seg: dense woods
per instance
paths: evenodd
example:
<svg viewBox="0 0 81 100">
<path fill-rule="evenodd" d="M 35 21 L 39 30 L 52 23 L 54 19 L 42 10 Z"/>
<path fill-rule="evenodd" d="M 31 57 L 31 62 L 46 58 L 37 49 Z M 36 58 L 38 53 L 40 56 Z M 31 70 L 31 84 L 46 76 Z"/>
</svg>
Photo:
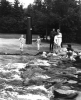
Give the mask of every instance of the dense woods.
<svg viewBox="0 0 81 100">
<path fill-rule="evenodd" d="M 63 42 L 74 42 L 81 43 L 81 5 L 79 1 L 78 3 L 74 0 L 42 0 L 35 0 L 34 3 L 30 4 L 27 8 L 23 8 L 23 5 L 20 5 L 20 2 L 18 0 L 14 0 L 14 4 L 12 4 L 9 2 L 5 0 L 2 0 L 0 4 L 0 33 L 4 34 L 5 33 L 11 33 L 9 34 L 16 33 L 21 33 L 25 34 L 27 31 L 27 18 L 29 15 L 32 19 L 32 33 L 34 34 L 38 34 L 42 36 L 47 35 L 49 35 L 52 28 L 55 28 L 57 30 L 59 27 L 63 35 Z"/>
</svg>

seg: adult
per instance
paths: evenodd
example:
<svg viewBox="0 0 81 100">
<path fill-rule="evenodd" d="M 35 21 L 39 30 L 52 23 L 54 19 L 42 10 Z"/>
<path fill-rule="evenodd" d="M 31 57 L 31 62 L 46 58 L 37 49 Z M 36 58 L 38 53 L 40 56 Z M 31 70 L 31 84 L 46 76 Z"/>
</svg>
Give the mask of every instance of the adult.
<svg viewBox="0 0 81 100">
<path fill-rule="evenodd" d="M 59 48 L 61 48 L 62 40 L 62 32 L 61 34 L 60 29 L 57 29 L 57 34 L 54 39 L 54 41 Z"/>
<path fill-rule="evenodd" d="M 56 34 L 55 29 L 53 29 L 50 34 L 50 51 L 53 51 L 54 42 L 54 38 Z"/>
<path fill-rule="evenodd" d="M 68 43 L 67 47 L 67 51 L 73 51 L 73 49 L 70 43 L 69 45 Z"/>
</svg>

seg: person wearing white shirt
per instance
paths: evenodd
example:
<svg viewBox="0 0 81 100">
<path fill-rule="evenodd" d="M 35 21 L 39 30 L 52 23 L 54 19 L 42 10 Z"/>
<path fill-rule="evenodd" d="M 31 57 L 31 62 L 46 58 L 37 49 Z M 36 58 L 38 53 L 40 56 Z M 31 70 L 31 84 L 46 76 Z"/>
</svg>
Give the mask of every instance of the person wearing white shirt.
<svg viewBox="0 0 81 100">
<path fill-rule="evenodd" d="M 56 45 L 56 49 L 60 49 L 59 50 L 61 49 L 62 39 L 62 34 L 58 28 L 57 30 L 57 34 L 54 38 L 54 42 Z"/>
<path fill-rule="evenodd" d="M 37 41 L 37 50 L 39 51 L 40 50 L 40 46 L 41 42 L 40 36 L 38 36 Z"/>
<path fill-rule="evenodd" d="M 20 51 L 22 52 L 23 51 L 24 41 L 26 39 L 22 38 L 25 36 L 21 35 L 20 39 L 19 37 L 20 45 Z"/>
<path fill-rule="evenodd" d="M 57 43 L 60 48 L 61 48 L 62 38 L 62 34 L 59 29 L 57 29 L 58 37 L 57 35 L 58 39 L 58 43 Z"/>
</svg>

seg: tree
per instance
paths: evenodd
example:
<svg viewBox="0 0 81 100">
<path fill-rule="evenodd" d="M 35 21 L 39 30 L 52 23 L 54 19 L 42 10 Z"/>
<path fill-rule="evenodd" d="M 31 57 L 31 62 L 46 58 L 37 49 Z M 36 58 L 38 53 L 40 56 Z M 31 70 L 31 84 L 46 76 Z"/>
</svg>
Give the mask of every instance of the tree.
<svg viewBox="0 0 81 100">
<path fill-rule="evenodd" d="M 4 0 L 2 0 L 0 6 L 0 32 L 3 32 L 7 33 L 8 31 L 8 33 L 12 32 L 16 32 L 20 31 L 21 28 L 23 31 L 24 21 L 23 22 L 24 15 L 24 11 L 22 5 L 19 5 L 19 4 L 18 0 L 15 0 L 15 2 L 13 6 L 11 6 L 13 5 L 9 3 L 11 2 Z"/>
<path fill-rule="evenodd" d="M 12 7 L 8 1 L 4 0 L 1 1 L 0 10 L 0 17 L 6 16 L 10 16 L 11 14 L 11 9 Z"/>
<path fill-rule="evenodd" d="M 22 19 L 24 12 L 22 4 L 21 6 L 19 0 L 14 0 L 14 6 L 12 11 L 13 15 L 12 13 L 13 17 L 14 17 L 18 20 L 21 20 L 21 17 Z"/>
</svg>

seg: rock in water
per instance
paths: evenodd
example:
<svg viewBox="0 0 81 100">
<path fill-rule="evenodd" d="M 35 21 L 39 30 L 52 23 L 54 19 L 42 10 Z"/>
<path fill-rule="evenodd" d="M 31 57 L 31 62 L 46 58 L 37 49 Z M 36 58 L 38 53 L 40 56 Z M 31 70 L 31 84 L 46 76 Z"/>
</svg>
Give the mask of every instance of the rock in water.
<svg viewBox="0 0 81 100">
<path fill-rule="evenodd" d="M 81 100 L 81 92 L 79 92 L 77 98 L 76 96 L 75 100 Z"/>
<path fill-rule="evenodd" d="M 57 89 L 59 90 L 54 90 L 54 94 L 55 98 L 60 98 L 69 99 L 73 99 L 77 97 L 78 93 L 76 91 L 70 90 L 65 90 Z"/>
<path fill-rule="evenodd" d="M 69 82 L 67 83 L 73 84 L 77 84 L 77 81 L 71 80 L 70 80 L 66 82 Z"/>
</svg>

